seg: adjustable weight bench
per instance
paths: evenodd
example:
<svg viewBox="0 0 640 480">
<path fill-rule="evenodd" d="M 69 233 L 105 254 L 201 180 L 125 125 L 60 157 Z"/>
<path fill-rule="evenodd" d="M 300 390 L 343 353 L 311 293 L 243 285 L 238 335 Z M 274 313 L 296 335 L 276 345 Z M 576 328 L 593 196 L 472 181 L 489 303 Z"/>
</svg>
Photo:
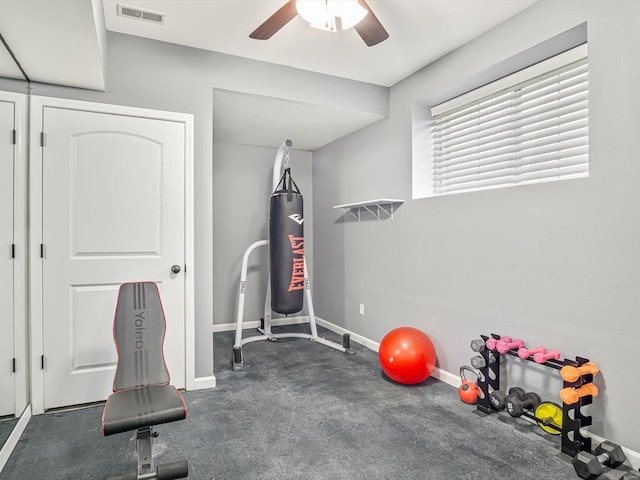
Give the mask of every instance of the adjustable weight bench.
<svg viewBox="0 0 640 480">
<path fill-rule="evenodd" d="M 183 398 L 174 386 L 169 384 L 170 378 L 165 362 L 163 350 L 166 322 L 157 285 L 152 282 L 125 283 L 120 286 L 113 329 L 118 358 L 112 393 L 106 401 L 102 418 L 102 431 L 105 436 L 137 429 L 138 469 L 127 473 L 109 476 L 104 480 L 140 480 L 153 479 L 166 480 L 188 477 L 188 462 L 183 460 L 154 467 L 152 452 L 153 438 L 158 436 L 153 431 L 154 425 L 186 419 L 187 411 Z"/>
</svg>

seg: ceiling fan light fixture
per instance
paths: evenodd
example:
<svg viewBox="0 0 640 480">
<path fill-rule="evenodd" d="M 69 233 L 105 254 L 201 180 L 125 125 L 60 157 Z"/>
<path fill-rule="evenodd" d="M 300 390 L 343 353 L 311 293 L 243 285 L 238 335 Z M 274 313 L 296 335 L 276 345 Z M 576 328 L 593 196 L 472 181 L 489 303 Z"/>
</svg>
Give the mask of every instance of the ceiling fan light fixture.
<svg viewBox="0 0 640 480">
<path fill-rule="evenodd" d="M 332 8 L 335 16 L 340 17 L 341 21 L 342 29 L 345 30 L 352 28 L 365 18 L 368 12 L 368 11 L 359 4 L 357 0 L 335 0 L 332 2 Z"/>
<path fill-rule="evenodd" d="M 330 31 L 336 31 L 338 26 L 343 29 L 353 28 L 368 47 L 374 46 L 389 38 L 389 34 L 368 5 L 365 0 L 289 0 L 269 17 L 248 36 L 253 39 L 266 40 L 270 38 L 297 16 L 300 16 L 314 27 Z"/>
<path fill-rule="evenodd" d="M 367 15 L 367 10 L 360 5 L 357 0 L 296 0 L 296 7 L 299 15 L 313 27 L 330 31 L 336 31 L 336 17 L 340 17 L 342 29 L 345 30 L 353 27 L 358 23 Z"/>
</svg>

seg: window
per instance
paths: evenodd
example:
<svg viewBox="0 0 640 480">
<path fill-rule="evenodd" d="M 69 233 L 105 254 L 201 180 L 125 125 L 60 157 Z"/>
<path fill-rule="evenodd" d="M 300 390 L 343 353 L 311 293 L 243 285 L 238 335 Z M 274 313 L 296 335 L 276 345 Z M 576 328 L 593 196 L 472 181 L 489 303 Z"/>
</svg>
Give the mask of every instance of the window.
<svg viewBox="0 0 640 480">
<path fill-rule="evenodd" d="M 573 178 L 587 177 L 589 172 L 588 111 L 588 72 L 587 45 L 585 44 L 431 108 L 433 120 L 433 196 Z"/>
</svg>

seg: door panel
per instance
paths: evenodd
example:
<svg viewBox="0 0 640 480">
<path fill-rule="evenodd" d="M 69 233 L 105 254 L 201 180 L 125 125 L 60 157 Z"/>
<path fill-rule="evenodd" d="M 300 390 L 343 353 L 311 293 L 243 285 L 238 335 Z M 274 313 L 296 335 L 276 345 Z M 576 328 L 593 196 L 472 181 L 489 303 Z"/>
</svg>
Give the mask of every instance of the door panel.
<svg viewBox="0 0 640 480">
<path fill-rule="evenodd" d="M 185 252 L 184 179 L 185 157 L 185 139 L 183 123 L 95 112 L 45 107 L 43 115 L 44 147 L 42 151 L 43 191 L 43 290 L 44 408 L 50 408 L 103 400 L 110 394 L 117 357 L 112 334 L 112 325 L 118 286 L 122 282 L 152 280 L 159 284 L 167 320 L 165 351 L 167 363 L 174 385 L 185 387 L 184 292 L 184 275 L 170 273 L 172 264 L 184 265 Z"/>
<path fill-rule="evenodd" d="M 73 170 L 71 174 L 73 191 L 72 208 L 73 255 L 161 255 L 162 225 L 162 145 L 150 140 L 127 134 L 94 134 L 72 137 Z M 109 199 L 109 202 L 94 202 L 95 197 Z"/>
<path fill-rule="evenodd" d="M 14 222 L 13 218 L 14 206 L 14 146 L 11 141 L 11 132 L 14 127 L 14 103 L 0 101 L 0 332 L 0 416 L 14 414 L 14 375 L 11 370 L 14 356 L 14 262 L 11 257 L 11 246 L 13 242 Z"/>
<path fill-rule="evenodd" d="M 73 323 L 70 330 L 72 334 L 70 351 L 72 356 L 72 372 L 78 372 L 90 369 L 111 369 L 117 360 L 116 352 L 111 343 L 104 340 L 112 337 L 112 326 L 107 322 L 102 321 L 101 315 L 96 315 L 95 312 L 105 312 L 105 316 L 114 309 L 119 285 L 113 284 L 111 285 L 93 285 L 71 286 L 71 313 L 70 318 Z"/>
</svg>

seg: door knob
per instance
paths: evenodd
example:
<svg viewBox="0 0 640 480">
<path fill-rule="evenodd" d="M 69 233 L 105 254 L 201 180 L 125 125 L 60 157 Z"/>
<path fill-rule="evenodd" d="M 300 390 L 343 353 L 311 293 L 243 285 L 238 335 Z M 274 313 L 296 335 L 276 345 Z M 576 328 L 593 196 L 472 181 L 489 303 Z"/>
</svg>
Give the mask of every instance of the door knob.
<svg viewBox="0 0 640 480">
<path fill-rule="evenodd" d="M 173 265 L 171 268 L 171 272 L 175 274 L 177 274 L 181 271 L 181 267 L 178 265 Z"/>
</svg>

